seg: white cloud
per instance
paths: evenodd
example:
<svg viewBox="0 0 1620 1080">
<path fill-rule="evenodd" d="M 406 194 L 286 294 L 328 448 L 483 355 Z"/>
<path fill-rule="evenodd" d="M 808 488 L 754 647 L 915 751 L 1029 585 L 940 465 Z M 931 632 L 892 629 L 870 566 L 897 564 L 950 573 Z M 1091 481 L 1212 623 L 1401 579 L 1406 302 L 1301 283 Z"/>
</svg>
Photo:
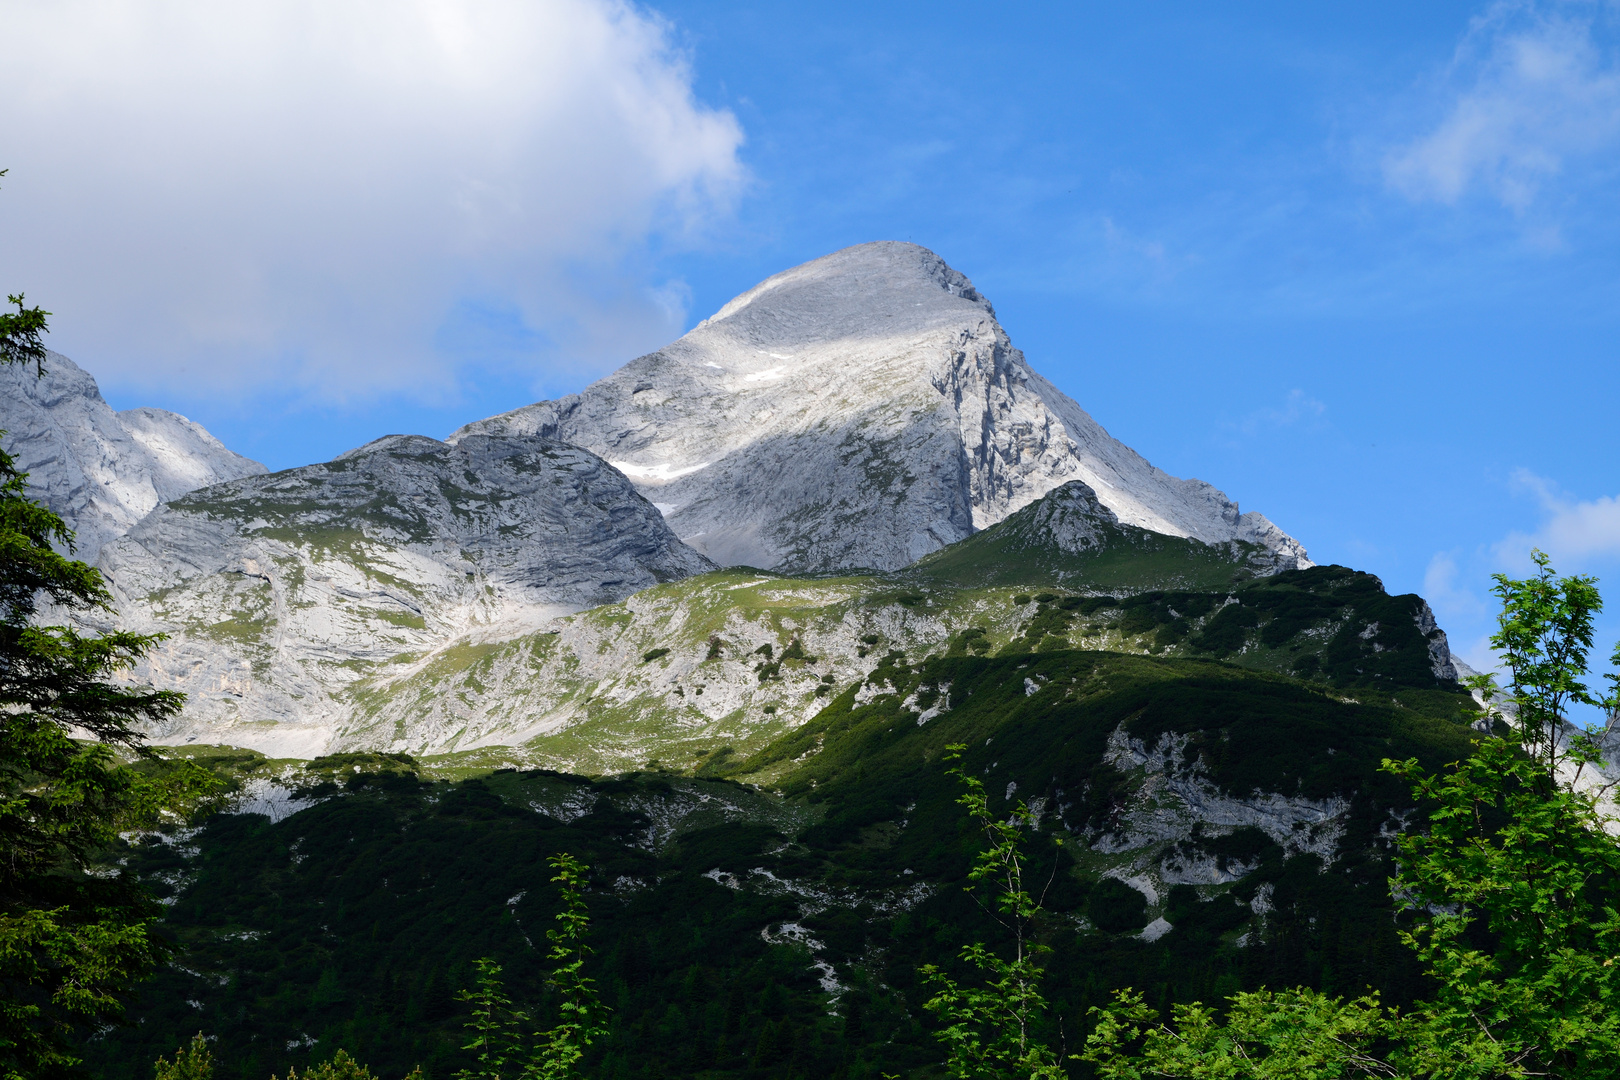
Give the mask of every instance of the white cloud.
<svg viewBox="0 0 1620 1080">
<path fill-rule="evenodd" d="M 430 398 L 455 392 L 459 332 L 479 312 L 499 310 L 527 344 L 524 363 L 565 356 L 586 366 L 623 360 L 675 332 L 685 313 L 681 283 L 658 280 L 649 267 L 650 240 L 688 240 L 729 207 L 744 181 L 736 118 L 695 100 L 690 69 L 660 17 L 620 0 L 11 0 L 6 7 L 6 59 L 0 66 L 0 166 L 12 169 L 0 198 L 0 282 L 55 311 L 55 343 L 101 375 L 229 393 L 271 386 L 330 399 L 400 391 Z"/>
<path fill-rule="evenodd" d="M 1594 6 L 1548 5 L 1522 1 L 1496 3 L 1472 22 L 1443 78 L 1447 103 L 1444 117 L 1433 130 L 1388 154 L 1383 167 L 1389 184 L 1413 198 L 1454 202 L 1478 184 L 1504 205 L 1520 213 L 1529 207 L 1544 184 L 1561 173 L 1568 159 L 1610 148 L 1620 136 L 1620 71 L 1594 35 Z M 1542 227 L 1530 238 L 1538 247 L 1562 246 L 1557 231 Z"/>
<path fill-rule="evenodd" d="M 1452 649 L 1478 670 L 1491 670 L 1500 665 L 1488 641 L 1495 630 L 1499 601 L 1491 593 L 1493 571 L 1520 579 L 1536 572 L 1530 554 L 1536 548 L 1551 556 L 1553 569 L 1560 574 L 1602 573 L 1620 556 L 1620 497 L 1574 498 L 1547 479 L 1522 468 L 1512 475 L 1513 488 L 1535 499 L 1541 512 L 1541 524 L 1532 530 L 1513 530 L 1496 542 L 1468 551 L 1439 552 L 1432 557 L 1425 574 L 1422 592 L 1450 637 Z M 1612 617 L 1599 623 L 1599 637 L 1611 637 L 1616 626 Z"/>
<path fill-rule="evenodd" d="M 1593 561 L 1620 556 L 1620 497 L 1603 496 L 1590 500 L 1577 500 L 1570 497 L 1550 481 L 1522 469 L 1513 474 L 1516 485 L 1534 495 L 1540 503 L 1545 514 L 1542 526 L 1533 533 L 1512 532 L 1495 546 L 1497 561 L 1521 573 L 1530 566 L 1529 551 L 1537 547 L 1552 557 L 1553 565 L 1587 565 Z"/>
</svg>

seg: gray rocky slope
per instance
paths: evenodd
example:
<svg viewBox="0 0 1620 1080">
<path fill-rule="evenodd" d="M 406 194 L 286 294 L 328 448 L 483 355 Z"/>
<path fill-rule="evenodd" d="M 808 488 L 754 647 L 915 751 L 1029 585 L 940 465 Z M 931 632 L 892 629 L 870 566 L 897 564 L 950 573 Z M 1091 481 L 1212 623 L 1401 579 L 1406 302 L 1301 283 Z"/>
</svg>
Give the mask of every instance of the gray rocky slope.
<svg viewBox="0 0 1620 1080">
<path fill-rule="evenodd" d="M 93 378 L 63 355 L 49 351 L 43 378 L 29 365 L 0 365 L 0 430 L 6 431 L 5 446 L 28 476 L 31 493 L 44 502 L 76 532 L 77 556 L 93 563 L 103 545 L 127 531 L 160 503 L 207 485 L 267 472 L 264 466 L 230 451 L 204 428 L 181 415 L 152 407 L 115 412 L 104 400 Z"/>
<path fill-rule="evenodd" d="M 1243 539 L 1274 550 L 1279 567 L 1310 565 L 1303 548 L 1259 513 L 1240 513 L 1237 504 L 1205 481 L 1172 478 L 1115 439 L 1074 402 L 1028 366 L 972 283 L 927 249 L 908 243 L 882 242 L 851 247 L 771 277 L 733 300 L 679 341 L 630 363 L 576 395 L 537 404 L 463 427 L 449 441 L 475 434 L 540 434 L 582 446 L 608 459 L 657 505 L 681 538 L 722 565 L 748 565 L 790 572 L 898 568 L 995 523 L 1071 479 L 1084 481 L 1124 524 L 1212 543 Z"/>
<path fill-rule="evenodd" d="M 830 684 L 871 667 L 864 640 L 874 634 L 918 648 L 955 623 L 886 602 L 869 614 L 875 582 L 772 587 L 764 578 L 690 577 L 720 562 L 801 570 L 900 566 L 996 523 L 1058 489 L 1085 491 L 1099 528 L 1131 527 L 1214 545 L 1204 561 L 1232 558 L 1263 573 L 1306 562 L 1300 545 L 1203 482 L 1170 478 L 1111 437 L 1026 365 L 970 283 L 924 249 L 902 243 L 853 248 L 767 280 L 686 337 L 565 401 L 538 405 L 461 429 L 449 442 L 392 436 L 325 464 L 266 476 L 190 423 L 153 409 L 113 414 L 85 373 L 53 354 L 52 383 L 20 386 L 7 402 L 52 501 L 100 551 L 125 626 L 170 637 L 130 678 L 190 694 L 187 710 L 158 740 L 226 742 L 297 757 L 355 746 L 432 752 L 567 737 L 551 756 L 610 765 L 678 739 L 700 746 L 802 721 Z M 699 686 L 677 672 L 710 656 L 716 634 L 738 646 L 785 648 L 797 634 L 838 661 L 818 675 L 789 664 L 768 681 L 751 661 L 706 667 Z M 1007 606 L 975 593 L 963 611 Z"/>
<path fill-rule="evenodd" d="M 364 713 L 356 687 L 403 677 L 453 651 L 520 636 L 561 615 L 618 600 L 650 585 L 713 569 L 712 563 L 678 541 L 654 508 L 618 473 L 589 452 L 536 437 L 472 437 L 452 446 L 419 436 L 390 436 L 325 463 L 217 485 L 168 502 L 104 549 L 101 560 L 126 627 L 171 635 L 129 678 L 190 695 L 184 714 L 154 737 L 161 741 L 224 742 L 297 757 L 356 742 L 355 717 Z M 455 744 L 455 731 L 367 732 L 367 743 Z"/>
</svg>

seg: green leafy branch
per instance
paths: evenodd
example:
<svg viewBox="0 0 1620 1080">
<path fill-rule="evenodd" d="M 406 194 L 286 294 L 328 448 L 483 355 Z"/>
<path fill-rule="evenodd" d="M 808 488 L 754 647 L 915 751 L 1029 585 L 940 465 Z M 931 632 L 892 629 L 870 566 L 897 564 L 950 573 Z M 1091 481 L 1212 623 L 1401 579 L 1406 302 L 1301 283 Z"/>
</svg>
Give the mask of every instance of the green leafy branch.
<svg viewBox="0 0 1620 1080">
<path fill-rule="evenodd" d="M 487 957 L 476 961 L 477 987 L 459 992 L 457 997 L 473 1006 L 466 1027 L 474 1034 L 463 1049 L 474 1051 L 477 1068 L 458 1071 L 456 1080 L 499 1080 L 508 1066 L 515 1066 L 517 1080 L 560 1080 L 577 1075 L 577 1067 L 590 1045 L 606 1031 L 602 1021 L 604 1010 L 598 999 L 593 980 L 584 973 L 585 962 L 592 951 L 586 943 L 590 921 L 584 894 L 589 868 L 570 854 L 562 853 L 549 858 L 563 903 L 554 927 L 545 934 L 551 945 L 547 956 L 553 967 L 547 983 L 559 994 L 559 1021 L 546 1031 L 523 1036 L 532 1019 L 526 1011 L 514 1007 L 505 994 L 500 965 Z"/>
<path fill-rule="evenodd" d="M 1039 986 L 1042 974 L 1039 958 L 1051 950 L 1032 937 L 1033 922 L 1041 910 L 1040 901 L 1029 894 L 1023 883 L 1022 833 L 1037 826 L 1033 813 L 1021 801 L 1003 818 L 991 812 L 983 783 L 959 765 L 965 745 L 948 745 L 944 760 L 957 763 L 946 769 L 964 788 L 957 800 L 983 832 L 989 845 L 975 856 L 967 890 L 988 882 L 991 888 L 991 905 L 974 898 L 1013 938 L 1012 957 L 1006 959 L 978 942 L 964 946 L 958 958 L 982 976 L 982 985 L 964 986 L 933 964 L 918 969 L 934 994 L 923 1006 L 946 1024 L 936 1035 L 947 1051 L 947 1068 L 951 1075 L 964 1078 L 1018 1077 L 1030 1080 L 1059 1080 L 1064 1074 L 1052 1049 L 1035 1040 L 1033 1028 L 1045 1016 L 1048 1006 Z"/>
<path fill-rule="evenodd" d="M 1535 1076 L 1583 1080 L 1614 1077 L 1620 1046 L 1620 851 L 1597 786 L 1582 782 L 1582 769 L 1600 763 L 1603 743 L 1614 730 L 1620 682 L 1612 673 L 1610 694 L 1596 698 L 1584 683 L 1601 598 L 1592 577 L 1555 577 L 1545 554 L 1535 552 L 1536 575 L 1523 581 L 1496 575 L 1500 630 L 1492 639 L 1510 672 L 1511 713 L 1497 709 L 1497 688 L 1488 677 L 1475 682 L 1495 734 L 1476 740 L 1472 754 L 1440 774 L 1427 774 L 1415 760 L 1384 762 L 1383 769 L 1412 783 L 1413 798 L 1428 809 L 1427 825 L 1397 838 L 1397 872 L 1390 884 L 1413 924 L 1400 935 L 1422 962 L 1436 990 L 1404 1014 L 1381 1009 L 1374 995 L 1345 1002 L 1306 989 L 1234 995 L 1223 1019 L 1205 1005 L 1177 1005 L 1166 1023 L 1133 991 L 1122 991 L 1111 1005 L 1091 1010 L 1097 1021 L 1081 1056 L 1106 1080 L 1149 1078 L 1420 1077 L 1429 1080 L 1505 1080 Z M 1603 708 L 1606 722 L 1577 732 L 1567 714 L 1576 703 Z"/>
<path fill-rule="evenodd" d="M 1233 995 L 1224 1017 L 1218 1018 L 1214 1009 L 1198 1003 L 1173 1005 L 1169 1024 L 1134 990 L 1119 991 L 1110 1005 L 1092 1010 L 1098 1021 L 1077 1058 L 1094 1065 L 1099 1080 L 1146 1080 L 1150 1078 L 1185 1078 L 1189 1080 L 1343 1080 L 1354 1077 L 1396 1077 L 1403 1075 L 1377 1052 L 1394 1032 L 1396 1021 L 1383 1010 L 1375 993 L 1349 1002 L 1302 988 L 1273 993 L 1265 990 Z"/>
</svg>

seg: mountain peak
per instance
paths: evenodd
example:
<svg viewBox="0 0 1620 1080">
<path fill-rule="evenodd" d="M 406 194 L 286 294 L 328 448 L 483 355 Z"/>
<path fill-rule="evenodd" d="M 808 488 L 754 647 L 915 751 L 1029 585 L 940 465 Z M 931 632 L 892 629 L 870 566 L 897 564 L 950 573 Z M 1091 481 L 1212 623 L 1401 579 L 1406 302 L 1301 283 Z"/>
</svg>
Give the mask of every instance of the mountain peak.
<svg viewBox="0 0 1620 1080">
<path fill-rule="evenodd" d="M 880 241 L 852 246 L 776 274 L 731 300 L 698 328 L 727 323 L 742 332 L 776 337 L 781 345 L 801 341 L 806 331 L 821 338 L 925 326 L 934 319 L 954 317 L 967 305 L 994 318 L 993 308 L 967 278 L 930 250 L 910 242 Z M 898 325 L 883 322 L 900 318 Z"/>
<path fill-rule="evenodd" d="M 777 274 L 746 291 L 673 344 L 631 362 L 579 393 L 465 426 L 450 441 L 472 434 L 539 434 L 585 447 L 607 459 L 657 506 L 681 538 L 720 564 L 815 572 L 857 568 L 896 569 L 995 523 L 1068 481 L 1082 480 L 1123 524 L 1213 544 L 1245 539 L 1277 552 L 1280 566 L 1309 565 L 1303 547 L 1258 513 L 1241 513 L 1236 503 L 1205 481 L 1172 478 L 1114 439 L 1073 401 L 1028 366 L 970 280 L 925 247 L 893 241 L 853 246 Z"/>
<path fill-rule="evenodd" d="M 7 432 L 7 449 L 16 456 L 19 469 L 29 474 L 28 488 L 76 532 L 77 556 L 93 562 L 102 546 L 121 535 L 159 504 L 206 485 L 266 472 L 265 466 L 230 451 L 201 425 L 168 410 L 145 407 L 116 412 L 105 402 L 93 377 L 64 355 L 50 351 L 42 377 L 29 365 L 0 366 L 0 428 Z"/>
</svg>

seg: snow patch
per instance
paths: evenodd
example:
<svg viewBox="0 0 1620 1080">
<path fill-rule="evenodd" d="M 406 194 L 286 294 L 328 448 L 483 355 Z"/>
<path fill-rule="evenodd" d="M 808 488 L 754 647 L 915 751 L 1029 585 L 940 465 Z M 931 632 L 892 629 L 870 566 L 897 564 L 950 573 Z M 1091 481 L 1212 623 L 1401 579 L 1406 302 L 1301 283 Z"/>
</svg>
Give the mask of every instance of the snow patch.
<svg viewBox="0 0 1620 1080">
<path fill-rule="evenodd" d="M 703 462 L 690 466 L 678 466 L 668 463 L 661 463 L 647 466 L 621 461 L 609 460 L 609 464 L 631 479 L 653 481 L 667 481 L 697 472 L 709 466 L 710 462 Z"/>
</svg>

